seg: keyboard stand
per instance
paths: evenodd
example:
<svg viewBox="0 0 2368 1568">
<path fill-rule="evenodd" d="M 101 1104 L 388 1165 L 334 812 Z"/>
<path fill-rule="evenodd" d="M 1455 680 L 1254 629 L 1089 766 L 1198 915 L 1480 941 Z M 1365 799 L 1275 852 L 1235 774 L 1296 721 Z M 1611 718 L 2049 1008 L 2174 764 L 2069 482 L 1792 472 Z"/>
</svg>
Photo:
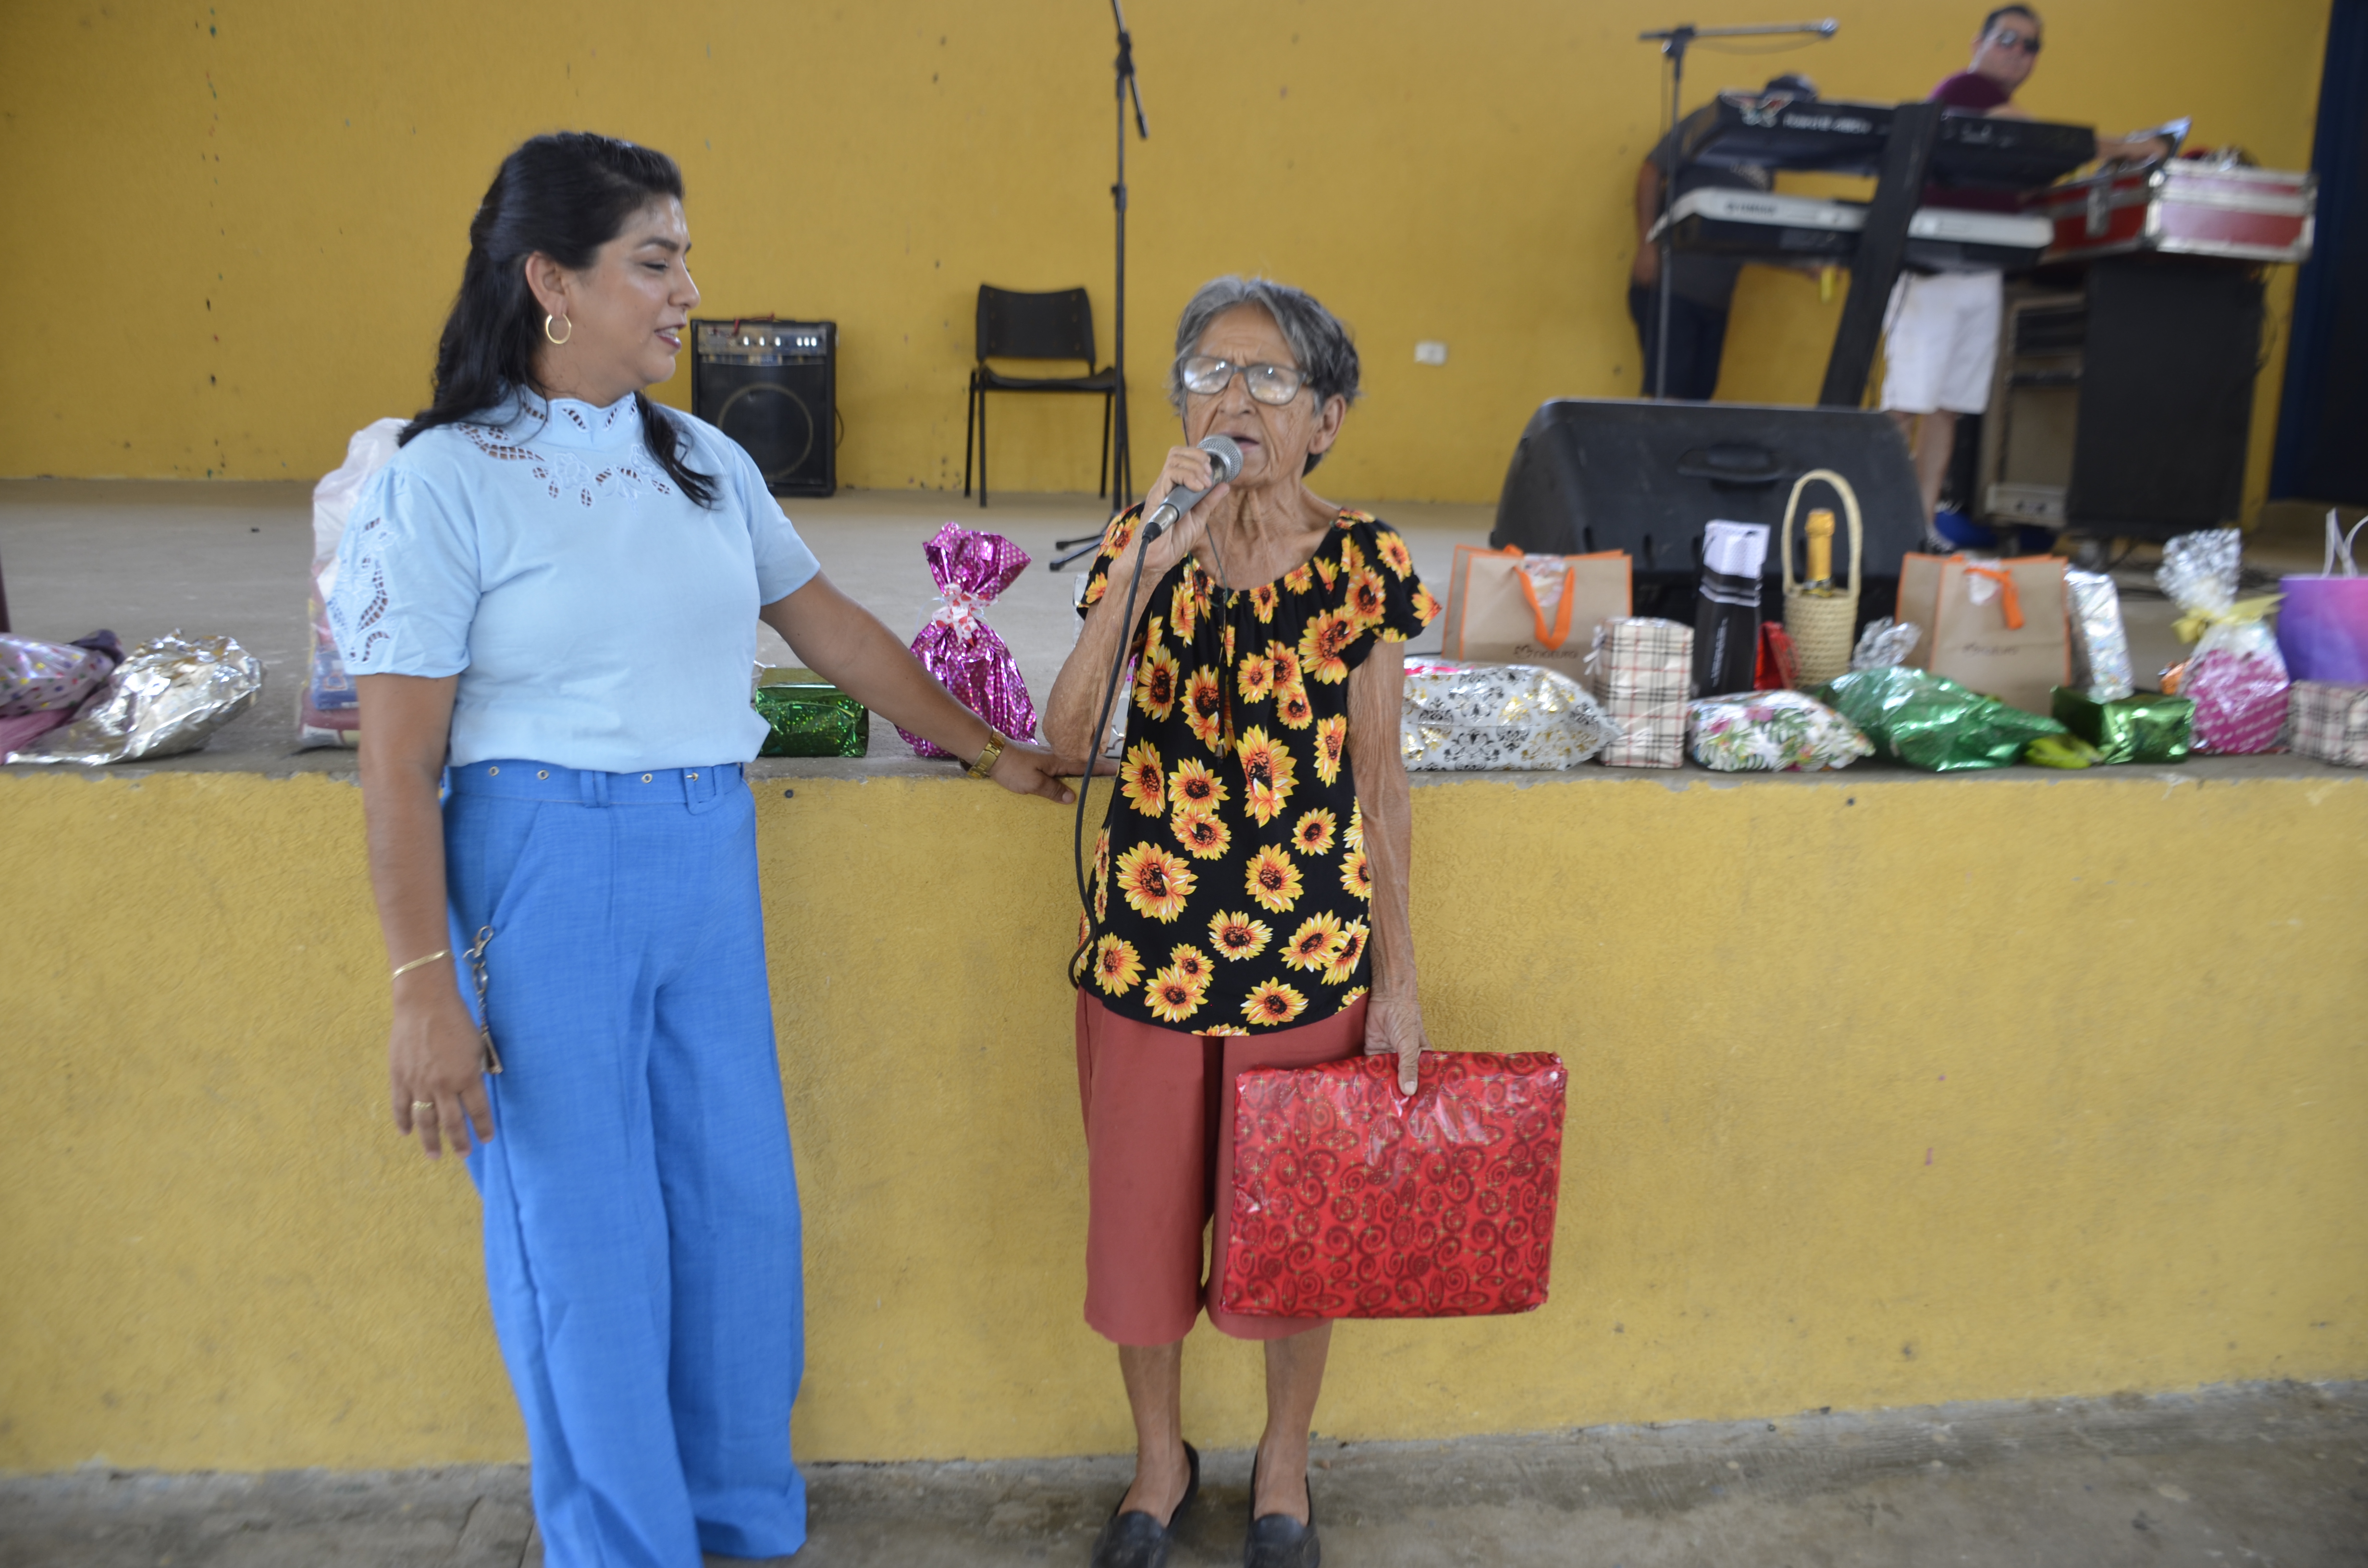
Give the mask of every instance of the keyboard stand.
<svg viewBox="0 0 2368 1568">
<path fill-rule="evenodd" d="M 1862 405 L 1890 296 L 1903 264 L 1910 223 L 1920 205 L 1933 151 L 1938 140 L 1943 105 L 1932 102 L 1904 103 L 1896 108 L 1875 188 L 1850 270 L 1848 290 L 1818 400 L 1819 406 L 1857 408 Z"/>
</svg>

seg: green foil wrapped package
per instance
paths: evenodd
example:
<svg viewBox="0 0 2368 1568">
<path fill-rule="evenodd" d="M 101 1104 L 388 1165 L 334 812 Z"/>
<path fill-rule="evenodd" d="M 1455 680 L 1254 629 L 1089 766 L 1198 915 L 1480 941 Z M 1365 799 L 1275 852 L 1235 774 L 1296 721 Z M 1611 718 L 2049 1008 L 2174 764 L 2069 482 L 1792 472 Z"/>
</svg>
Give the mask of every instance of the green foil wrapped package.
<svg viewBox="0 0 2368 1568">
<path fill-rule="evenodd" d="M 2075 687 L 2055 687 L 2052 699 L 2053 716 L 2076 735 L 2100 749 L 2102 763 L 2169 764 L 2184 761 L 2192 749 L 2194 722 L 2194 700 L 2144 691 L 2114 700 L 2100 700 Z"/>
<path fill-rule="evenodd" d="M 2065 725 L 1972 691 L 1956 682 L 1911 666 L 1897 665 L 1845 673 L 1811 694 L 1842 714 L 1874 744 L 1879 756 L 1935 772 L 2001 767 L 2017 763 L 2028 744 L 2043 736 L 2066 734 Z"/>
<path fill-rule="evenodd" d="M 864 706 L 808 669 L 787 667 L 760 670 L 751 702 L 769 728 L 758 755 L 768 757 L 861 757 L 868 754 L 870 712 Z"/>
</svg>

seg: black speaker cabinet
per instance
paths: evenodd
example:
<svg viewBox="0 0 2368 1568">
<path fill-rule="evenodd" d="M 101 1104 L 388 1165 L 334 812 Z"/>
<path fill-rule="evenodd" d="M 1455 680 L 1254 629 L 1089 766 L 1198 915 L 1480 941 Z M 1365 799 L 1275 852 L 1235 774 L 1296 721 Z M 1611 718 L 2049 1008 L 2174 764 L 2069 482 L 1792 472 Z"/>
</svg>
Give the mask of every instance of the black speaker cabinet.
<svg viewBox="0 0 2368 1568">
<path fill-rule="evenodd" d="M 1693 597 L 1704 524 L 1716 519 L 1779 526 L 1794 481 L 1808 470 L 1830 468 L 1850 482 L 1861 504 L 1866 537 L 1861 621 L 1892 613 L 1901 555 L 1922 547 L 1922 506 L 1907 447 L 1888 415 L 1863 410 L 1630 400 L 1554 399 L 1541 406 L 1521 436 L 1508 472 L 1490 543 L 1548 554 L 1623 550 L 1633 557 L 1635 613 L 1694 622 Z M 1778 547 L 1772 538 L 1760 604 L 1763 618 L 1782 615 Z M 1815 506 L 1843 510 L 1829 489 L 1815 484 L 1803 494 L 1801 517 Z M 1847 520 L 1838 531 L 1834 565 L 1838 574 L 1849 571 Z"/>
<path fill-rule="evenodd" d="M 2170 534 L 2238 520 L 2263 321 L 2263 281 L 2257 269 L 2211 258 L 2139 256 L 2101 261 L 2090 269 L 2078 415 L 2066 508 L 2071 522 L 2100 531 Z"/>
<path fill-rule="evenodd" d="M 829 496 L 836 492 L 835 322 L 694 320 L 691 394 L 694 414 L 722 429 L 751 454 L 773 494 Z"/>
<path fill-rule="evenodd" d="M 2253 265 L 2207 256 L 2135 256 L 2103 259 L 2050 289 L 2023 284 L 2009 290 L 1992 403 L 1995 434 L 1984 431 L 1982 510 L 1995 519 L 2032 521 L 2091 536 L 2161 539 L 2238 521 L 2263 316 L 2263 278 Z"/>
</svg>

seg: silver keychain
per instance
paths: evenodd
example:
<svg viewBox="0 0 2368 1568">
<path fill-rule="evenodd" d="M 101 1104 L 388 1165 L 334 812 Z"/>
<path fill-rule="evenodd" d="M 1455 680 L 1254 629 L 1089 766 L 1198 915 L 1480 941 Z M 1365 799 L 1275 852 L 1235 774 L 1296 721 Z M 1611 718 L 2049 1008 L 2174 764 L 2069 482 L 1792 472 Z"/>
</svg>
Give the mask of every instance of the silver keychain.
<svg viewBox="0 0 2368 1568">
<path fill-rule="evenodd" d="M 473 974 L 478 1006 L 484 1071 L 494 1075 L 503 1073 L 503 1066 L 493 1039 L 485 1008 L 487 976 L 484 951 L 494 933 L 490 926 L 481 927 L 474 944 L 467 949 L 465 955 Z"/>
</svg>

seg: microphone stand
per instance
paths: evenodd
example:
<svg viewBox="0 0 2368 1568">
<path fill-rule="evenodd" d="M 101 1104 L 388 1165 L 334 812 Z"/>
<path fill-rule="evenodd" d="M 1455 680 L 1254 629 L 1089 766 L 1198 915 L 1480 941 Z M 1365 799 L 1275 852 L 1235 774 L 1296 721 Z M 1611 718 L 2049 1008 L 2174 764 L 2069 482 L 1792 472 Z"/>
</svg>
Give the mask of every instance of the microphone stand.
<svg viewBox="0 0 2368 1568">
<path fill-rule="evenodd" d="M 1127 109 L 1131 99 L 1139 139 L 1147 140 L 1147 131 L 1137 82 L 1130 36 L 1119 0 L 1110 0 L 1117 34 L 1117 52 L 1114 62 L 1117 117 L 1117 178 L 1110 188 L 1115 209 L 1115 264 L 1113 371 L 1115 380 L 1110 479 L 1116 508 L 1122 511 L 1133 500 L 1129 415 L 1125 374 L 1126 220 L 1128 204 L 1125 163 Z"/>
<path fill-rule="evenodd" d="M 1668 139 L 1664 142 L 1662 210 L 1658 241 L 1659 267 L 1656 302 L 1655 363 L 1648 395 L 1659 400 L 1668 397 L 1666 382 L 1673 248 L 1671 228 L 1678 163 L 1676 134 L 1682 114 L 1681 89 L 1686 51 L 1697 39 L 1804 35 L 1828 39 L 1838 32 L 1839 22 L 1829 17 L 1819 22 L 1701 28 L 1689 24 L 1639 33 L 1639 41 L 1657 41 L 1670 66 L 1670 108 Z"/>
</svg>

